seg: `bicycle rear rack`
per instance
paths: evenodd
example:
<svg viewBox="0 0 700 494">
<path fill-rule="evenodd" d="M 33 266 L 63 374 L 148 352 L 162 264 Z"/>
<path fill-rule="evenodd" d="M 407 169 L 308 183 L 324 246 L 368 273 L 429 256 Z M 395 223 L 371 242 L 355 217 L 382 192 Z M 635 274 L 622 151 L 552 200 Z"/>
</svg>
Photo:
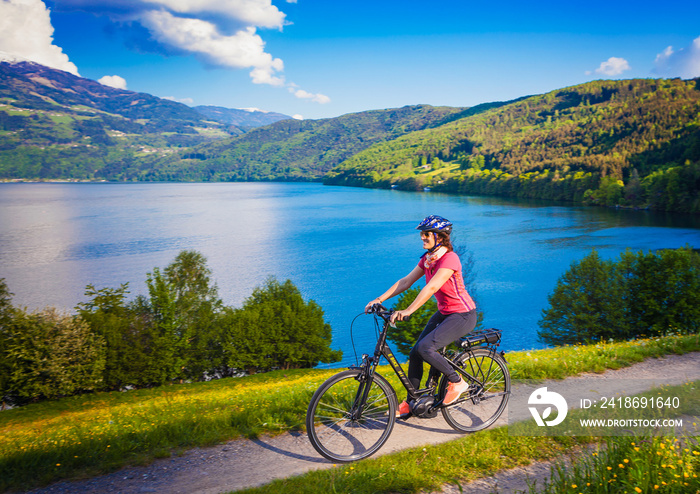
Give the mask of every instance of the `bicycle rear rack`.
<svg viewBox="0 0 700 494">
<path fill-rule="evenodd" d="M 493 328 L 476 330 L 469 334 L 459 340 L 459 344 L 462 348 L 467 349 L 482 345 L 494 346 L 495 347 L 499 346 L 501 339 L 501 330 Z"/>
</svg>

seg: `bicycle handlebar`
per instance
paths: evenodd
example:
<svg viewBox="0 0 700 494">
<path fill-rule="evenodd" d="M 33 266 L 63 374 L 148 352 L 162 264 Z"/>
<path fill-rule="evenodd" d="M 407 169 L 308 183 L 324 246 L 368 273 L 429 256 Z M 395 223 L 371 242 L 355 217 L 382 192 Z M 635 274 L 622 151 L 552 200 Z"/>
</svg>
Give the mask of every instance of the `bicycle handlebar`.
<svg viewBox="0 0 700 494">
<path fill-rule="evenodd" d="M 381 304 L 377 303 L 372 305 L 369 310 L 368 313 L 377 315 L 387 322 L 388 322 L 391 316 L 395 311 L 392 309 L 388 309 Z M 400 321 L 406 321 L 410 320 L 410 315 L 405 317 Z"/>
</svg>

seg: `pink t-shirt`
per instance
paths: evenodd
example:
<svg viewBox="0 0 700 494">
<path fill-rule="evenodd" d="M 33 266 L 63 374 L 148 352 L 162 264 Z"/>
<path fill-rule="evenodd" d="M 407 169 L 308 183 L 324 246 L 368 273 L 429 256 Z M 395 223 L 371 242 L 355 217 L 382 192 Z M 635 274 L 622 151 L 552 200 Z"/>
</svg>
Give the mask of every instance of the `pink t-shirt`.
<svg viewBox="0 0 700 494">
<path fill-rule="evenodd" d="M 421 257 L 418 265 L 424 272 L 428 284 L 436 272 L 441 268 L 446 268 L 454 271 L 452 275 L 435 294 L 438 305 L 438 310 L 443 314 L 447 314 L 468 312 L 475 309 L 476 305 L 465 288 L 462 276 L 462 268 L 460 260 L 457 254 L 453 252 L 447 252 L 429 269 L 425 267 L 425 255 Z"/>
</svg>

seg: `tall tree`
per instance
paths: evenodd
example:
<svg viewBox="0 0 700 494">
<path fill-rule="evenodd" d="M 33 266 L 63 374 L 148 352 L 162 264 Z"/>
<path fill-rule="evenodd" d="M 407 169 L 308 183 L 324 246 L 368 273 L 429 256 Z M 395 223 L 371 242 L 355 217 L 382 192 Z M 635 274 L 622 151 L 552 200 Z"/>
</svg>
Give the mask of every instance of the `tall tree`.
<svg viewBox="0 0 700 494">
<path fill-rule="evenodd" d="M 253 370 L 266 370 L 276 368 L 299 368 L 312 367 L 321 362 L 328 363 L 339 361 L 343 352 L 330 349 L 332 335 L 330 325 L 325 322 L 322 308 L 312 300 L 305 302 L 298 288 L 289 280 L 281 283 L 271 276 L 262 287 L 256 288 L 241 309 L 228 313 L 229 335 L 227 339 L 228 366 L 235 368 Z"/>
<path fill-rule="evenodd" d="M 159 357 L 172 379 L 197 379 L 202 377 L 203 372 L 219 366 L 222 362 L 219 320 L 218 316 L 223 308 L 216 285 L 212 283 L 210 270 L 207 266 L 205 256 L 195 251 L 183 250 L 162 273 L 158 267 L 146 277 L 150 298 L 150 306 L 158 332 L 157 343 Z"/>
<path fill-rule="evenodd" d="M 541 328 L 538 332 L 540 339 L 551 344 L 574 344 L 618 337 L 627 333 L 624 308 L 621 302 L 623 294 L 614 263 L 610 261 L 601 259 L 595 250 L 580 261 L 572 263 L 571 267 L 558 281 L 553 293 L 548 298 L 551 308 L 544 310 L 539 324 Z"/>
</svg>

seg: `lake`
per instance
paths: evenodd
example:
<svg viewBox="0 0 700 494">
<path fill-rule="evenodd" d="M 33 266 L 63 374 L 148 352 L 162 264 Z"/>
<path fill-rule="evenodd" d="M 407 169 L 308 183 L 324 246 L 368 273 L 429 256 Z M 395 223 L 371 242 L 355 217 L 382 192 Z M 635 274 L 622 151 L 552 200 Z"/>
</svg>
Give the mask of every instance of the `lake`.
<svg viewBox="0 0 700 494">
<path fill-rule="evenodd" d="M 333 330 L 333 347 L 343 349 L 344 359 L 337 367 L 356 362 L 350 338 L 350 322 L 371 300 L 412 269 L 423 251 L 415 225 L 428 214 L 440 214 L 454 222 L 455 242 L 473 253 L 477 302 L 485 314 L 485 325 L 503 329 L 505 350 L 540 348 L 536 326 L 559 277 L 576 261 L 596 249 L 604 258 L 614 258 L 627 248 L 638 250 L 700 246 L 700 217 L 487 198 L 286 183 L 21 183 L 0 185 L 0 274 L 15 295 L 12 303 L 32 309 L 50 306 L 71 310 L 84 298 L 85 286 L 116 287 L 128 281 L 131 295 L 146 294 L 145 275 L 156 267 L 164 268 L 183 249 L 195 249 L 206 256 L 224 303 L 237 307 L 269 276 L 292 280 L 306 299 L 313 299 L 322 307 Z M 375 341 L 371 315 L 356 320 L 353 333 L 358 354 L 371 352 Z"/>
</svg>

